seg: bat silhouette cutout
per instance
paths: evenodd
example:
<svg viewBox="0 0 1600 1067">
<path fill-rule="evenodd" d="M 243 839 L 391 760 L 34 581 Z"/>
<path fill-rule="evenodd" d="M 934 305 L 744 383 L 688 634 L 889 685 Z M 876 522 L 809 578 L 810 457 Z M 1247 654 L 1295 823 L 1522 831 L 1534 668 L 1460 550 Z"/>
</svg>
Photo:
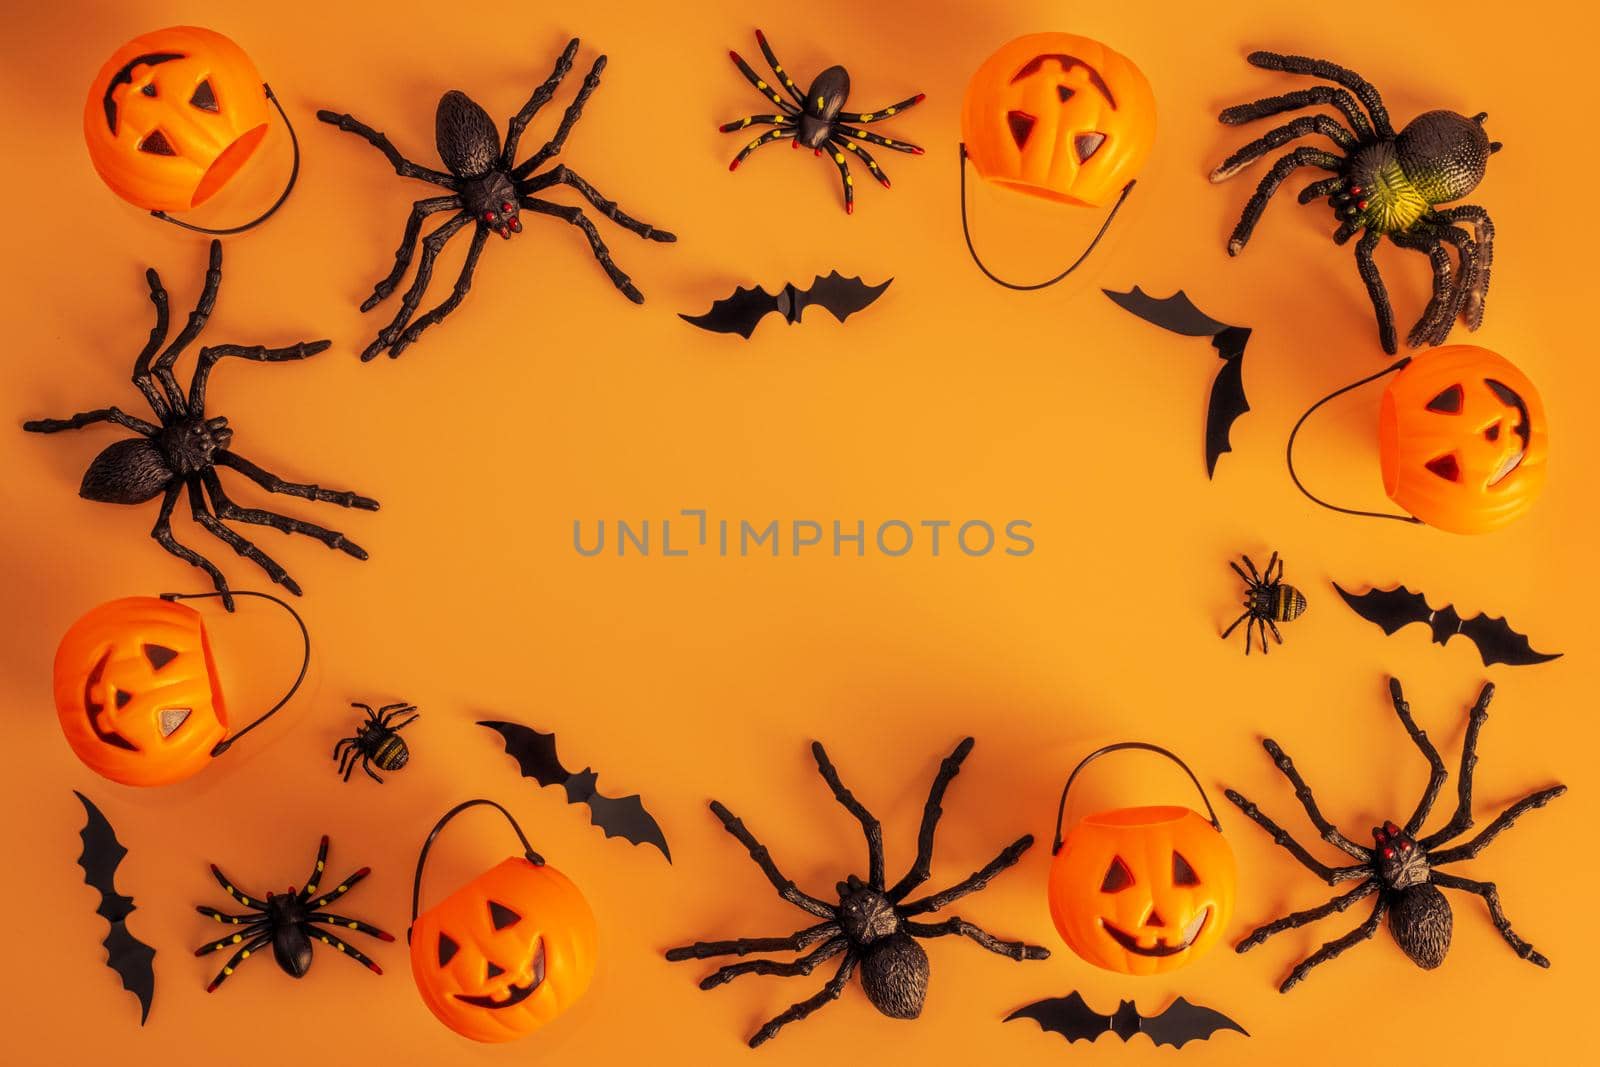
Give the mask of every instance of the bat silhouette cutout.
<svg viewBox="0 0 1600 1067">
<path fill-rule="evenodd" d="M 1117 305 L 1137 316 L 1168 331 L 1187 336 L 1208 336 L 1224 364 L 1214 378 L 1209 398 L 1205 432 L 1205 447 L 1208 478 L 1212 477 L 1220 454 L 1231 451 L 1230 434 L 1234 421 L 1250 409 L 1242 383 L 1242 361 L 1251 332 L 1249 328 L 1223 324 L 1200 312 L 1181 289 L 1165 299 L 1152 298 L 1136 285 L 1129 293 L 1102 290 Z"/>
<path fill-rule="evenodd" d="M 602 829 L 607 838 L 622 837 L 634 845 L 650 844 L 659 849 L 670 864 L 671 858 L 667 842 L 659 825 L 644 807 L 639 794 L 616 798 L 599 793 L 597 787 L 598 774 L 589 768 L 574 772 L 566 769 L 558 758 L 555 734 L 541 732 L 519 724 L 500 721 L 479 721 L 479 725 L 492 729 L 501 735 L 507 752 L 516 760 L 523 777 L 533 778 L 542 786 L 558 785 L 565 789 L 568 804 L 588 804 L 592 823 Z"/>
<path fill-rule="evenodd" d="M 835 270 L 825 277 L 818 276 L 808 289 L 802 290 L 787 282 L 775 296 L 758 287 L 750 288 L 740 287 L 729 297 L 714 302 L 708 312 L 698 317 L 680 313 L 680 318 L 698 327 L 712 332 L 737 333 L 748 340 L 761 320 L 770 314 L 781 314 L 790 325 L 799 321 L 805 309 L 812 306 L 822 307 L 842 323 L 851 315 L 871 305 L 892 282 L 893 277 L 876 286 L 868 286 L 859 277 L 845 278 Z"/>
<path fill-rule="evenodd" d="M 1548 654 L 1532 650 L 1527 637 L 1511 628 L 1505 617 L 1491 617 L 1483 613 L 1464 619 L 1451 604 L 1434 610 L 1429 606 L 1423 593 L 1411 591 L 1402 585 L 1386 590 L 1376 588 L 1357 596 L 1332 583 L 1340 596 L 1357 614 L 1380 627 L 1386 634 L 1391 635 L 1409 624 L 1420 623 L 1429 625 L 1434 643 L 1442 645 L 1457 634 L 1467 637 L 1476 647 L 1485 666 L 1501 663 L 1512 665 L 1532 665 L 1559 658 L 1561 653 Z"/>
<path fill-rule="evenodd" d="M 1139 1032 L 1149 1036 L 1156 1046 L 1169 1045 L 1180 1048 L 1190 1040 L 1207 1040 L 1218 1031 L 1231 1030 L 1248 1037 L 1248 1032 L 1228 1017 L 1212 1009 L 1196 1005 L 1179 996 L 1159 1015 L 1142 1017 L 1133 1001 L 1122 999 L 1115 1013 L 1108 1015 L 1099 1013 L 1090 1008 L 1077 991 L 1067 996 L 1042 1000 L 1021 1008 L 1005 1018 L 1007 1022 L 1022 1018 L 1035 1020 L 1043 1031 L 1057 1033 L 1071 1042 L 1082 1040 L 1092 1042 L 1105 1033 L 1113 1033 L 1126 1042 Z"/>
<path fill-rule="evenodd" d="M 152 1005 L 154 984 L 153 962 L 155 950 L 135 937 L 128 929 L 126 919 L 136 906 L 132 898 L 118 892 L 115 885 L 116 872 L 127 851 L 104 815 L 85 795 L 73 790 L 85 809 L 87 820 L 80 833 L 82 852 L 78 861 L 84 872 L 85 883 L 99 892 L 100 901 L 96 912 L 109 923 L 110 930 L 102 942 L 107 951 L 107 965 L 120 977 L 123 987 L 137 997 L 141 1006 L 141 1027 L 147 1019 Z"/>
</svg>

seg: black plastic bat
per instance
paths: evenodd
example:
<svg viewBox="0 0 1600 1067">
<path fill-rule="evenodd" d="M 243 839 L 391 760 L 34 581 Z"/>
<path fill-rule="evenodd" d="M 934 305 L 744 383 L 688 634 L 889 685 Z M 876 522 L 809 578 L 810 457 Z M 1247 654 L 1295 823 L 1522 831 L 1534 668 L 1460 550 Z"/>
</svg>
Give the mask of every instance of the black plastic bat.
<svg viewBox="0 0 1600 1067">
<path fill-rule="evenodd" d="M 1209 336 L 1223 363 L 1213 382 L 1209 398 L 1205 434 L 1205 443 L 1208 478 L 1212 477 L 1220 454 L 1232 451 L 1229 432 L 1237 418 L 1250 410 L 1242 382 L 1242 362 L 1251 331 L 1248 327 L 1231 326 L 1215 321 L 1198 310 L 1181 289 L 1165 299 L 1153 298 L 1136 286 L 1129 293 L 1102 290 L 1114 302 L 1131 313 L 1168 331 L 1187 336 Z"/>
<path fill-rule="evenodd" d="M 804 309 L 819 305 L 842 323 L 848 317 L 872 304 L 892 282 L 893 277 L 876 286 L 868 286 L 859 277 L 845 278 L 834 270 L 826 277 L 818 276 L 807 290 L 801 290 L 788 282 L 775 296 L 760 288 L 737 288 L 730 297 L 714 302 L 707 313 L 697 316 L 680 314 L 680 318 L 698 327 L 712 332 L 737 333 L 748 340 L 761 320 L 771 313 L 781 314 L 790 325 L 800 320 Z"/>
<path fill-rule="evenodd" d="M 118 974 L 125 989 L 135 994 L 141 1005 L 141 1026 L 147 1020 L 152 1004 L 154 984 L 153 962 L 155 950 L 135 937 L 128 929 L 125 919 L 136 907 L 132 898 L 118 893 L 115 884 L 116 872 L 127 851 L 118 840 L 114 830 L 100 810 L 82 793 L 73 791 L 85 808 L 87 821 L 80 833 L 83 849 L 78 861 L 84 872 L 85 883 L 98 891 L 101 900 L 96 912 L 108 921 L 110 928 L 102 943 L 107 951 L 107 965 Z"/>
<path fill-rule="evenodd" d="M 1218 1031 L 1231 1030 L 1248 1037 L 1248 1032 L 1228 1017 L 1212 1009 L 1195 1005 L 1178 996 L 1161 1014 L 1148 1017 L 1141 1016 L 1133 1001 L 1122 1000 L 1114 1014 L 1108 1015 L 1093 1011 L 1077 991 L 1067 996 L 1038 1001 L 1013 1012 L 1005 1021 L 1025 1018 L 1035 1020 L 1042 1030 L 1059 1034 L 1070 1042 L 1081 1040 L 1092 1042 L 1105 1033 L 1113 1033 L 1126 1042 L 1139 1032 L 1149 1036 L 1156 1046 L 1169 1045 L 1180 1048 L 1190 1040 L 1207 1040 Z"/>
<path fill-rule="evenodd" d="M 1354 595 L 1333 582 L 1337 592 L 1357 614 L 1377 625 L 1389 636 L 1411 623 L 1425 623 L 1431 628 L 1433 642 L 1443 645 L 1456 634 L 1464 635 L 1475 645 L 1485 666 L 1501 663 L 1512 665 L 1532 665 L 1559 658 L 1562 653 L 1548 654 L 1532 650 L 1527 637 L 1511 628 L 1505 617 L 1491 617 L 1483 613 L 1464 620 L 1450 604 L 1436 610 L 1429 606 L 1424 594 L 1412 592 L 1402 585 L 1386 590 L 1375 588 L 1364 594 Z"/>
<path fill-rule="evenodd" d="M 479 725 L 492 729 L 502 736 L 506 750 L 518 763 L 522 776 L 535 779 L 543 786 L 559 785 L 565 789 L 568 803 L 589 805 L 592 823 L 601 828 L 607 838 L 621 836 L 634 845 L 650 844 L 658 848 L 670 863 L 671 859 L 669 848 L 660 826 L 644 807 L 640 796 L 636 794 L 618 798 L 609 797 L 597 792 L 598 775 L 590 767 L 576 772 L 568 771 L 558 759 L 555 734 L 541 732 L 519 724 L 500 721 L 479 721 Z"/>
</svg>

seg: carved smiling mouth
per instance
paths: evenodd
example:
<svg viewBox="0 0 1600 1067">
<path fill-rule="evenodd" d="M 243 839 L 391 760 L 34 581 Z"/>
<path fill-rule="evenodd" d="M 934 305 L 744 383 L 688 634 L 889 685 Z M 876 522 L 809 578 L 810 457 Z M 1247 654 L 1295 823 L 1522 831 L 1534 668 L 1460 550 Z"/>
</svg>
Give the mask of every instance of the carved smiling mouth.
<svg viewBox="0 0 1600 1067">
<path fill-rule="evenodd" d="M 1173 944 L 1165 944 L 1158 939 L 1152 947 L 1144 947 L 1140 945 L 1137 938 L 1123 931 L 1110 922 L 1102 920 L 1102 926 L 1121 947 L 1133 954 L 1150 957 L 1163 957 L 1175 955 L 1189 948 L 1199 935 L 1209 918 L 1212 909 L 1208 906 L 1202 913 L 1195 917 L 1182 932 L 1179 943 Z"/>
<path fill-rule="evenodd" d="M 531 966 L 532 976 L 531 981 L 525 986 L 510 985 L 505 1000 L 495 1000 L 486 995 L 478 995 L 454 994 L 458 999 L 467 1004 L 488 1009 L 505 1009 L 519 1004 L 533 994 L 542 984 L 545 977 L 545 955 L 542 937 L 537 945 Z"/>
</svg>

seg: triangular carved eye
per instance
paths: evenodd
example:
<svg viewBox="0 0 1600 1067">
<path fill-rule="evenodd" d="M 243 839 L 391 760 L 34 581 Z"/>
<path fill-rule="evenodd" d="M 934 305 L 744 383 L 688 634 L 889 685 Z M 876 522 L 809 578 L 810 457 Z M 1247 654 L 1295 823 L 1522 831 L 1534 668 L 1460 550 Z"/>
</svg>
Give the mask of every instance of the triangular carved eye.
<svg viewBox="0 0 1600 1067">
<path fill-rule="evenodd" d="M 486 980 L 492 979 L 505 973 L 504 969 L 498 966 L 492 962 L 488 962 L 486 969 Z"/>
<path fill-rule="evenodd" d="M 1194 886 L 1200 884 L 1200 879 L 1187 860 L 1180 853 L 1173 851 L 1173 886 Z"/>
<path fill-rule="evenodd" d="M 192 709 L 186 708 L 170 708 L 161 710 L 158 717 L 158 729 L 162 737 L 169 737 L 183 725 L 191 715 Z"/>
<path fill-rule="evenodd" d="M 1057 89 L 1060 102 L 1065 103 L 1074 96 L 1076 91 L 1066 86 L 1058 85 Z"/>
<path fill-rule="evenodd" d="M 143 644 L 142 651 L 154 671 L 158 672 L 179 655 L 177 651 L 157 644 Z"/>
<path fill-rule="evenodd" d="M 198 109 L 214 113 L 220 110 L 213 90 L 209 81 L 202 81 L 196 88 L 189 101 L 192 106 Z"/>
<path fill-rule="evenodd" d="M 156 97 L 158 93 L 156 86 L 152 83 L 142 87 L 140 91 L 144 96 L 152 98 Z"/>
<path fill-rule="evenodd" d="M 459 945 L 452 939 L 441 932 L 437 948 L 438 962 L 441 969 L 445 967 L 455 955 L 459 949 Z"/>
<path fill-rule="evenodd" d="M 138 146 L 139 151 L 151 154 L 167 156 L 175 156 L 176 152 L 162 132 L 158 130 L 148 135 Z"/>
<path fill-rule="evenodd" d="M 1010 134 L 1019 149 L 1024 147 L 1036 122 L 1035 117 L 1025 112 L 1017 110 L 1007 112 L 1007 121 Z"/>
<path fill-rule="evenodd" d="M 1119 856 L 1113 858 L 1112 862 L 1106 873 L 1101 886 L 1101 892 L 1108 893 L 1115 893 L 1120 892 L 1134 885 L 1134 877 L 1126 864 Z"/>
<path fill-rule="evenodd" d="M 125 707 L 132 699 L 132 694 L 126 691 L 116 690 L 114 694 L 114 701 L 115 705 L 119 710 Z"/>
<path fill-rule="evenodd" d="M 1094 132 L 1086 134 L 1079 134 L 1074 139 L 1074 149 L 1080 163 L 1087 162 L 1103 145 L 1106 140 L 1106 135 L 1098 132 Z"/>
<path fill-rule="evenodd" d="M 1432 460 L 1425 464 L 1426 469 L 1447 481 L 1456 482 L 1460 480 L 1460 469 L 1455 453 L 1450 453 Z"/>
<path fill-rule="evenodd" d="M 521 916 L 517 913 L 503 905 L 491 900 L 488 905 L 490 910 L 493 927 L 497 931 L 508 927 L 520 921 Z"/>
<path fill-rule="evenodd" d="M 1451 414 L 1461 413 L 1463 401 L 1463 391 L 1460 384 L 1455 384 L 1442 391 L 1432 398 L 1426 406 L 1427 410 L 1438 413 Z"/>
</svg>

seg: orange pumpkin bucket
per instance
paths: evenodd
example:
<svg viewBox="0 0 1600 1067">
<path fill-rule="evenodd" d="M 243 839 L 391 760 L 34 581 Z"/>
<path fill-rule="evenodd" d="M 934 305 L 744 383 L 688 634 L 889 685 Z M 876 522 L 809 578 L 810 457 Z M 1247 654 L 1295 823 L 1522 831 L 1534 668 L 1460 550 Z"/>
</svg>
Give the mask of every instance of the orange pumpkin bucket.
<svg viewBox="0 0 1600 1067">
<path fill-rule="evenodd" d="M 1049 911 L 1060 935 L 1082 959 L 1101 968 L 1131 975 L 1163 974 L 1179 968 L 1205 954 L 1222 939 L 1234 907 L 1237 865 L 1209 800 L 1192 771 L 1170 751 L 1142 742 L 1125 742 L 1103 747 L 1084 758 L 1072 772 L 1061 795 L 1048 889 Z M 1098 812 L 1081 818 L 1062 836 L 1066 799 L 1075 779 L 1089 763 L 1109 753 L 1129 749 L 1155 752 L 1177 763 L 1193 781 L 1207 808 L 1207 816 L 1179 805 L 1131 807 Z"/>
</svg>

